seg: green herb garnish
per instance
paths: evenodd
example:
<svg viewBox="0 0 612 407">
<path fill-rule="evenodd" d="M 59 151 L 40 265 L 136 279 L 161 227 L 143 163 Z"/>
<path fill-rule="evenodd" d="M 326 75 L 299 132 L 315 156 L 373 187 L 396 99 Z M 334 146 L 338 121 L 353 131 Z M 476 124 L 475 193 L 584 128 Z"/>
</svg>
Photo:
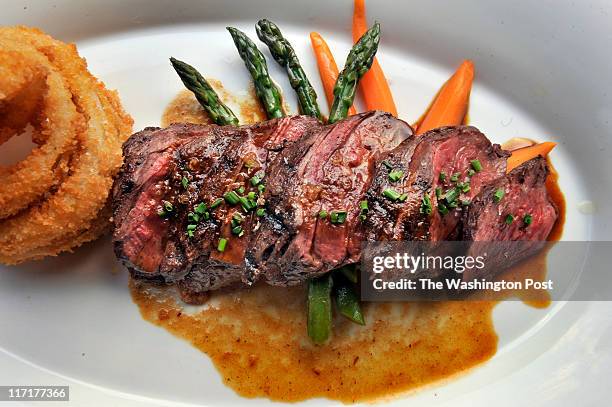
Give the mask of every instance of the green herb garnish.
<svg viewBox="0 0 612 407">
<path fill-rule="evenodd" d="M 263 217 L 265 214 L 266 213 L 264 208 L 258 208 L 256 211 L 256 215 L 259 217 Z"/>
<path fill-rule="evenodd" d="M 207 206 L 205 203 L 202 202 L 195 206 L 194 211 L 198 214 L 203 214 L 206 212 Z"/>
<path fill-rule="evenodd" d="M 383 192 L 383 196 L 384 196 L 388 199 L 393 201 L 397 201 L 399 199 L 400 195 L 398 192 L 392 189 L 385 189 Z"/>
<path fill-rule="evenodd" d="M 220 252 L 224 252 L 226 248 L 228 241 L 229 240 L 225 238 L 221 238 L 218 243 L 217 250 Z"/>
<path fill-rule="evenodd" d="M 514 220 L 514 216 L 512 214 L 508 214 L 505 218 L 505 223 L 508 225 L 512 224 Z"/>
<path fill-rule="evenodd" d="M 219 206 L 224 202 L 224 199 L 222 198 L 218 198 L 214 200 L 210 207 L 210 209 L 214 209 Z"/>
<path fill-rule="evenodd" d="M 530 214 L 526 214 L 523 218 L 523 223 L 527 226 L 529 226 L 532 222 L 532 215 Z"/>
<path fill-rule="evenodd" d="M 328 215 L 327 211 L 323 210 L 322 210 L 318 212 L 318 216 L 320 219 L 324 219 L 327 218 Z"/>
<path fill-rule="evenodd" d="M 505 194 L 505 193 L 504 189 L 500 189 L 502 188 L 496 190 L 493 197 L 494 201 L 495 202 L 497 203 L 501 201 Z"/>
<path fill-rule="evenodd" d="M 431 199 L 428 194 L 425 194 L 422 199 L 422 203 L 420 209 L 420 213 L 424 214 L 429 215 L 432 213 L 433 208 L 432 204 Z"/>
<path fill-rule="evenodd" d="M 444 182 L 446 180 L 446 176 L 447 177 L 445 172 L 440 172 L 439 175 L 439 180 L 440 182 Z"/>
<path fill-rule="evenodd" d="M 476 160 L 471 160 L 470 163 L 474 171 L 479 172 L 482 170 L 482 166 L 479 160 L 475 159 Z"/>
<path fill-rule="evenodd" d="M 347 216 L 347 212 L 345 211 L 332 211 L 330 214 L 330 222 L 333 224 L 343 224 L 346 220 Z"/>
<path fill-rule="evenodd" d="M 450 178 L 450 181 L 453 182 L 457 182 L 461 174 L 458 172 L 453 174 L 452 174 Z"/>
<path fill-rule="evenodd" d="M 181 183 L 184 189 L 187 189 L 189 184 L 189 181 L 187 177 L 185 176 L 183 176 L 181 180 Z"/>
<path fill-rule="evenodd" d="M 399 170 L 394 170 L 389 173 L 388 177 L 391 182 L 396 182 L 400 180 L 403 176 L 404 175 L 403 171 Z"/>
<path fill-rule="evenodd" d="M 224 194 L 224 198 L 229 204 L 234 205 L 238 204 L 240 202 L 240 198 L 236 192 L 234 191 L 228 191 L 228 192 Z"/>
</svg>

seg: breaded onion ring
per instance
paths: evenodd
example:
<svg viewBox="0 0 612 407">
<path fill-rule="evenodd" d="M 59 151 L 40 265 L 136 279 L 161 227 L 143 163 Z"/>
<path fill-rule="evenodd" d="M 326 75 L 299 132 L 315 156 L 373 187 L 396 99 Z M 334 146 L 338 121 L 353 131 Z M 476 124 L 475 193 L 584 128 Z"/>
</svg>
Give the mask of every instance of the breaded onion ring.
<svg viewBox="0 0 612 407">
<path fill-rule="evenodd" d="M 85 241 L 95 239 L 108 226 L 108 216 L 104 211 L 113 179 L 122 162 L 121 145 L 131 132 L 132 120 L 122 109 L 117 94 L 108 90 L 88 72 L 86 63 L 78 54 L 74 45 L 66 44 L 54 39 L 38 30 L 24 27 L 0 28 L 0 49 L 7 47 L 24 53 L 26 59 L 44 58 L 46 62 L 40 64 L 47 69 L 47 92 L 44 98 L 43 110 L 45 119 L 42 123 L 41 132 L 46 133 L 47 140 L 24 161 L 51 143 L 56 132 L 64 135 L 63 141 L 70 140 L 71 147 L 53 151 L 66 160 L 69 171 L 62 176 L 60 184 L 45 191 L 43 199 L 33 202 L 26 208 L 0 222 L 0 263 L 12 264 L 69 250 Z M 54 166 L 47 162 L 28 176 L 27 170 L 34 171 L 33 165 L 25 166 L 25 177 L 20 180 L 24 182 L 52 174 Z M 12 202 L 12 194 L 23 194 L 2 188 L 0 192 L 0 199 Z M 32 182 L 27 185 L 31 191 L 36 189 Z M 0 184 L 4 183 L 5 176 L 0 174 Z M 69 134 L 56 130 L 64 128 Z M 16 184 L 15 189 L 26 189 Z"/>
<path fill-rule="evenodd" d="M 45 72 L 43 79 L 46 86 L 41 102 L 40 121 L 34 123 L 44 138 L 44 144 L 34 150 L 22 161 L 12 166 L 0 169 L 0 219 L 16 213 L 41 197 L 61 181 L 59 171 L 62 167 L 62 160 L 66 159 L 75 147 L 77 134 L 84 131 L 85 121 L 71 100 L 72 96 L 62 76 L 53 67 L 45 56 L 40 54 L 34 47 L 26 44 L 19 44 L 4 38 L 0 38 L 0 66 L 15 61 L 15 53 L 19 50 L 18 58 L 24 68 L 37 67 L 39 72 Z M 5 130 L 11 128 L 16 131 L 28 124 L 32 117 L 19 117 L 19 121 L 13 120 L 9 123 L 3 123 Z M 23 108 L 19 103 L 15 106 L 8 100 L 3 122 L 9 121 L 12 116 L 10 110 L 18 111 Z M 32 82 L 25 82 L 25 88 L 29 87 Z"/>
</svg>

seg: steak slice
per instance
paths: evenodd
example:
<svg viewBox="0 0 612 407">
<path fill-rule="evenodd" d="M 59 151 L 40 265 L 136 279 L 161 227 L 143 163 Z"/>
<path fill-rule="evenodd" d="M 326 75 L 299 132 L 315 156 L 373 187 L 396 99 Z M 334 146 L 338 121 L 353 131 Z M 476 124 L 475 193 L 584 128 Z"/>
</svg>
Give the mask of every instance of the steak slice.
<svg viewBox="0 0 612 407">
<path fill-rule="evenodd" d="M 492 278 L 501 271 L 534 254 L 542 249 L 558 217 L 558 209 L 550 198 L 546 188 L 546 179 L 549 171 L 545 159 L 540 156 L 526 162 L 513 170 L 508 174 L 483 188 L 463 216 L 462 240 L 472 243 L 467 255 L 474 256 L 482 255 L 481 250 L 486 247 L 488 261 L 484 269 L 469 269 L 463 275 L 463 280 L 471 280 L 475 278 Z M 490 242 L 515 242 L 511 244 L 490 244 Z"/>
<path fill-rule="evenodd" d="M 254 209 L 245 209 L 241 204 L 233 205 L 226 202 L 210 212 L 210 221 L 199 223 L 191 238 L 183 232 L 180 241 L 185 249 L 187 261 L 191 266 L 189 273 L 179 284 L 181 295 L 188 300 L 196 293 L 220 288 L 234 284 L 240 284 L 244 279 L 244 263 L 245 251 L 251 235 L 260 220 Z M 199 177 L 193 188 L 199 192 L 196 202 L 191 200 L 193 207 L 200 202 L 212 202 L 224 196 L 226 192 L 244 190 L 237 194 L 244 197 L 251 193 L 257 196 L 262 194 L 252 180 L 255 176 L 265 181 L 267 177 L 265 173 L 270 162 L 284 149 L 301 138 L 307 130 L 320 127 L 316 119 L 305 116 L 296 116 L 277 119 L 250 126 L 245 126 L 236 130 L 225 153 L 204 177 Z M 184 151 L 183 161 L 190 160 L 200 155 L 197 151 Z M 223 251 L 216 250 L 220 238 L 227 239 L 227 244 Z M 264 201 L 257 198 L 259 204 Z M 240 228 L 241 232 L 236 231 L 236 227 Z"/>
<path fill-rule="evenodd" d="M 149 127 L 131 136 L 123 145 L 124 164 L 113 185 L 113 219 L 114 225 L 113 242 L 116 255 L 130 270 L 141 277 L 156 278 L 160 277 L 159 268 L 163 258 L 168 235 L 169 224 L 158 215 L 162 205 L 161 200 L 167 188 L 166 179 L 174 164 L 173 160 L 176 149 L 199 133 L 197 125 L 177 124 L 164 129 Z"/>
<path fill-rule="evenodd" d="M 367 230 L 366 241 L 400 240 L 439 241 L 456 239 L 458 234 L 458 226 L 463 209 L 462 202 L 466 203 L 479 192 L 482 186 L 504 175 L 508 153 L 503 151 L 498 145 L 492 143 L 476 128 L 469 126 L 455 126 L 438 128 L 406 141 L 385 156 L 378 166 L 372 185 L 367 194 L 370 209 L 365 226 Z M 391 173 L 401 171 L 401 177 L 396 180 L 390 177 Z"/>
<path fill-rule="evenodd" d="M 265 196 L 268 212 L 250 243 L 246 256 L 247 274 L 250 281 L 256 280 L 260 275 L 264 275 L 268 283 L 276 285 L 293 285 L 347 263 L 358 260 L 361 231 L 357 235 L 360 210 L 359 204 L 371 182 L 376 162 L 383 153 L 391 150 L 413 134 L 408 124 L 386 113 L 378 112 L 366 112 L 320 129 L 313 129 L 301 140 L 288 148 L 271 163 Z"/>
</svg>

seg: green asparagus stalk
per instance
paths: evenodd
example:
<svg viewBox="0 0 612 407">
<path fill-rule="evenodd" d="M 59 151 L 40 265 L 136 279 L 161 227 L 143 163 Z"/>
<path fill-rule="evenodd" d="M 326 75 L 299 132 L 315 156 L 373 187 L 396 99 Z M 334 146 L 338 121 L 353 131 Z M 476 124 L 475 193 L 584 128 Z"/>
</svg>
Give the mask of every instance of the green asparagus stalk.
<svg viewBox="0 0 612 407">
<path fill-rule="evenodd" d="M 212 121 L 219 125 L 238 125 L 239 121 L 230 108 L 223 104 L 214 90 L 202 75 L 193 67 L 186 63 L 174 58 L 170 58 L 171 64 L 187 89 L 194 93 L 195 97 L 208 114 Z"/>
<path fill-rule="evenodd" d="M 284 38 L 278 26 L 272 22 L 266 19 L 262 19 L 256 25 L 257 34 L 260 40 L 266 44 L 275 60 L 283 67 L 287 70 L 288 75 L 291 87 L 296 91 L 298 98 L 298 102 L 300 113 L 306 115 L 314 117 L 320 120 L 322 119 L 320 111 L 317 102 L 317 95 L 300 64 L 298 57 L 288 40 Z"/>
<path fill-rule="evenodd" d="M 283 117 L 284 113 L 282 109 L 282 105 L 280 91 L 273 82 L 269 75 L 266 61 L 263 55 L 245 33 L 233 27 L 227 27 L 232 37 L 239 54 L 243 60 L 253 79 L 256 93 L 264 108 L 269 119 Z"/>
<path fill-rule="evenodd" d="M 308 293 L 308 313 L 307 328 L 309 337 L 317 344 L 322 344 L 327 341 L 331 333 L 332 315 L 331 290 L 332 290 L 332 278 L 331 273 L 328 273 L 320 277 L 309 280 Z"/>
<path fill-rule="evenodd" d="M 338 309 L 342 315 L 352 321 L 361 325 L 365 325 L 365 322 L 363 314 L 361 310 L 359 299 L 353 288 L 354 284 L 342 277 L 338 276 L 340 278 L 334 278 L 334 295 Z"/>
<path fill-rule="evenodd" d="M 380 27 L 379 23 L 375 23 L 359 40 L 353 47 L 348 56 L 343 70 L 339 75 L 334 87 L 334 99 L 329 117 L 329 123 L 333 123 L 346 117 L 349 109 L 353 103 L 358 83 L 361 78 L 370 68 L 373 62 L 374 57 L 377 51 L 380 37 Z"/>
</svg>

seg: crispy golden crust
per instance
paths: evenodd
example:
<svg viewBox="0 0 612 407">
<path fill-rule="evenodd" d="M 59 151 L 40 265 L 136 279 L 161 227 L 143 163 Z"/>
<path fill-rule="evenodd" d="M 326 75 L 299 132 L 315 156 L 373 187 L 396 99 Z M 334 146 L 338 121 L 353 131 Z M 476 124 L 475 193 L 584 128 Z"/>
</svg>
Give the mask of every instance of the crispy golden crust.
<svg viewBox="0 0 612 407">
<path fill-rule="evenodd" d="M 132 120 L 123 110 L 116 93 L 109 91 L 88 72 L 86 63 L 78 54 L 74 45 L 62 43 L 35 29 L 23 27 L 0 28 L 0 49 L 9 49 L 22 52 L 24 61 L 37 64 L 46 70 L 46 90 L 41 107 L 40 133 L 45 142 L 21 163 L 0 172 L 0 184 L 11 181 L 12 188 L 0 187 L 0 202 L 10 203 L 11 210 L 0 209 L 0 238 L 0 263 L 13 264 L 66 251 L 98 236 L 108 224 L 108 216 L 103 214 L 113 177 L 121 166 L 121 145 L 132 131 Z M 57 142 L 52 154 L 47 154 L 44 149 L 53 142 Z M 43 180 L 44 188 L 37 185 Z M 32 164 L 37 158 L 39 166 Z"/>
</svg>

